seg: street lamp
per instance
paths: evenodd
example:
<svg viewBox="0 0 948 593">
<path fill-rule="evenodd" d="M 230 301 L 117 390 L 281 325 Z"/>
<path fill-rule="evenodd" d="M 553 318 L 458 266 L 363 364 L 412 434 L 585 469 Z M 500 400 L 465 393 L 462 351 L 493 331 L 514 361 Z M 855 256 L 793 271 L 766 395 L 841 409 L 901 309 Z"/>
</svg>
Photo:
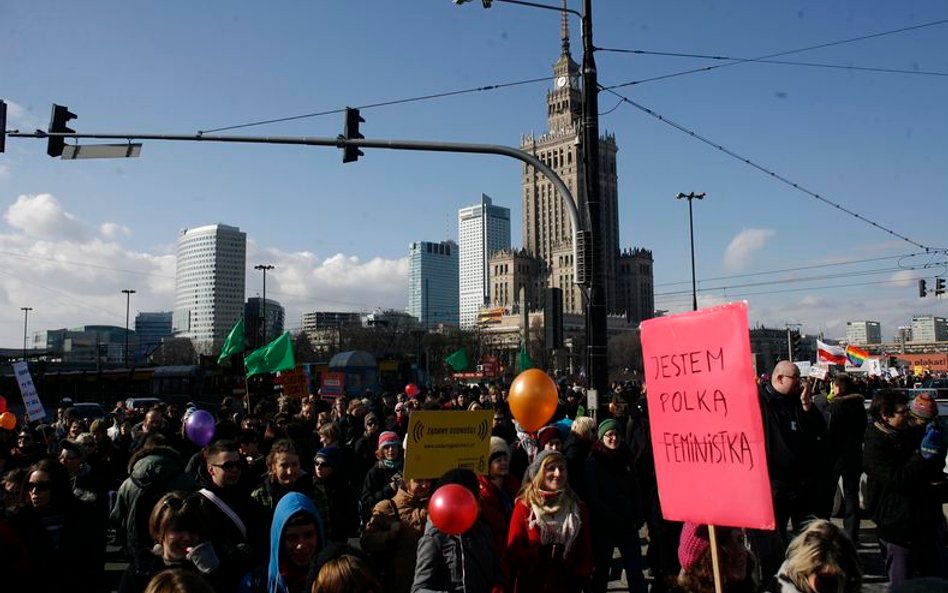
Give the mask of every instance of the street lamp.
<svg viewBox="0 0 948 593">
<path fill-rule="evenodd" d="M 583 0 L 583 13 L 567 8 L 565 0 L 561 7 L 520 0 L 496 0 L 501 2 L 573 14 L 581 19 L 583 52 L 582 61 L 582 97 L 583 101 L 582 132 L 583 169 L 586 194 L 585 204 L 587 213 L 584 253 L 580 255 L 586 264 L 585 276 L 587 280 L 586 317 L 587 368 L 589 387 L 599 393 L 608 390 L 607 322 L 607 310 L 602 245 L 602 210 L 599 164 L 598 84 L 592 32 L 591 0 Z M 491 0 L 482 0 L 483 7 L 490 8 Z M 457 5 L 473 0 L 453 0 Z"/>
<path fill-rule="evenodd" d="M 693 301 L 693 311 L 697 310 L 695 263 L 694 236 L 693 231 L 693 219 L 692 202 L 695 198 L 700 200 L 705 197 L 705 193 L 698 193 L 690 192 L 689 194 L 679 193 L 675 199 L 687 199 L 689 207 L 689 226 L 691 250 L 692 291 Z"/>
<path fill-rule="evenodd" d="M 272 270 L 275 266 L 264 264 L 254 265 L 254 269 L 263 271 L 263 292 L 261 308 L 262 326 L 262 342 L 261 346 L 267 345 L 266 314 L 266 275 L 268 270 Z"/>
<path fill-rule="evenodd" d="M 129 356 L 129 320 L 130 298 L 131 294 L 135 294 L 137 292 L 132 289 L 123 289 L 121 292 L 126 295 L 126 309 L 125 332 L 124 364 L 125 368 L 129 368 L 128 362 Z"/>
<path fill-rule="evenodd" d="M 22 307 L 20 308 L 24 313 L 24 317 L 23 352 L 23 357 L 24 363 L 27 359 L 27 324 L 29 311 L 34 309 L 31 307 Z"/>
</svg>

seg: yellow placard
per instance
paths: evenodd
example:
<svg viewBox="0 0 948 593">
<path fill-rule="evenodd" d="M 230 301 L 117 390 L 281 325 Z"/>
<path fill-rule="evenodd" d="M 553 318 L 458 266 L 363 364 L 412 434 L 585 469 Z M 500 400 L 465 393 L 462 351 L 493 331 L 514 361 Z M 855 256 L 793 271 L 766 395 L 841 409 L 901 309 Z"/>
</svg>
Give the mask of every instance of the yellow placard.
<svg viewBox="0 0 948 593">
<path fill-rule="evenodd" d="M 487 474 L 493 414 L 491 410 L 472 411 L 416 411 L 411 414 L 408 428 L 404 475 L 405 479 L 417 479 L 438 478 L 449 469 L 458 468 L 470 469 L 478 474 Z"/>
</svg>

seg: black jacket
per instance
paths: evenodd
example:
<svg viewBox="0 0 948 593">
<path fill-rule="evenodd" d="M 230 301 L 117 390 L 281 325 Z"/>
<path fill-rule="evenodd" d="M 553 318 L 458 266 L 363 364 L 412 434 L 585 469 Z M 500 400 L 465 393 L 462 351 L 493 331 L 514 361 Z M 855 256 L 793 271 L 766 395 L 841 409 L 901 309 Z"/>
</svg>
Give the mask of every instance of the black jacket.
<svg viewBox="0 0 948 593">
<path fill-rule="evenodd" d="M 634 470 L 632 456 L 625 444 L 621 442 L 618 450 L 613 451 L 607 450 L 601 442 L 595 442 L 585 464 L 586 499 L 595 538 L 610 537 L 615 541 L 630 537 L 637 537 L 638 531 L 644 522 L 644 516 L 640 490 Z"/>
<path fill-rule="evenodd" d="M 867 508 L 878 529 L 878 535 L 884 541 L 907 547 L 917 543 L 934 542 L 937 531 L 944 523 L 941 501 L 932 493 L 932 480 L 939 479 L 944 459 L 924 460 L 918 452 L 916 440 L 908 430 L 894 430 L 880 423 L 872 423 L 865 433 L 864 468 L 867 475 Z"/>
<path fill-rule="evenodd" d="M 783 395 L 775 391 L 769 382 L 760 388 L 759 393 L 770 481 L 774 495 L 803 493 L 811 489 L 827 471 L 827 458 L 824 439 L 826 428 L 824 418 L 815 405 L 805 412 L 799 397 L 792 395 Z"/>
<path fill-rule="evenodd" d="M 860 473 L 862 469 L 863 441 L 867 426 L 868 419 L 865 407 L 865 398 L 860 394 L 857 393 L 834 397 L 823 410 L 827 426 L 827 445 L 833 461 L 832 469 L 834 474 Z"/>
</svg>

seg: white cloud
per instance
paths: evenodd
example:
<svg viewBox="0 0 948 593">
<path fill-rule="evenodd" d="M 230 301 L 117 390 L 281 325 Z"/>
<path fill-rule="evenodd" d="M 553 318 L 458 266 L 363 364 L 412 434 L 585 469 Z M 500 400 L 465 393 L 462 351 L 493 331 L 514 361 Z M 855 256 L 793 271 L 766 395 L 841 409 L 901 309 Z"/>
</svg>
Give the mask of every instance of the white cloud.
<svg viewBox="0 0 948 593">
<path fill-rule="evenodd" d="M 0 164 L 0 179 L 9 179 L 11 176 L 11 167 L 7 164 Z"/>
<path fill-rule="evenodd" d="M 115 223 L 107 222 L 100 225 L 100 233 L 107 238 L 127 237 L 131 237 L 131 230 L 126 226 Z"/>
<path fill-rule="evenodd" d="M 732 272 L 743 270 L 748 266 L 756 253 L 772 238 L 776 235 L 776 231 L 769 229 L 755 229 L 744 229 L 732 239 L 725 251 L 724 258 L 724 266 L 727 271 Z"/>
<path fill-rule="evenodd" d="M 907 269 L 905 270 L 900 270 L 895 272 L 890 276 L 889 280 L 896 285 L 902 287 L 913 285 L 917 282 L 917 272 L 912 270 Z"/>
<path fill-rule="evenodd" d="M 58 201 L 51 194 L 40 194 L 36 195 L 20 195 L 14 203 L 8 208 L 4 218 L 8 224 L 21 231 L 28 236 L 40 239 L 81 242 L 88 240 L 92 234 L 90 226 L 62 208 Z"/>
</svg>

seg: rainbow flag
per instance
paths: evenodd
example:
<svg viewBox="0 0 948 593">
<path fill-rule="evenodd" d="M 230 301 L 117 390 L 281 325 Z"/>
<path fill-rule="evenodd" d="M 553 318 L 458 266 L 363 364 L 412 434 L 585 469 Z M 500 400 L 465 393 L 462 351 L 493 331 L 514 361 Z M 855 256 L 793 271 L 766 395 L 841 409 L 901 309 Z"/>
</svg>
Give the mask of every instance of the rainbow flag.
<svg viewBox="0 0 948 593">
<path fill-rule="evenodd" d="M 848 345 L 845 350 L 845 354 L 852 366 L 862 366 L 869 356 L 869 352 L 866 350 L 852 345 Z"/>
</svg>

